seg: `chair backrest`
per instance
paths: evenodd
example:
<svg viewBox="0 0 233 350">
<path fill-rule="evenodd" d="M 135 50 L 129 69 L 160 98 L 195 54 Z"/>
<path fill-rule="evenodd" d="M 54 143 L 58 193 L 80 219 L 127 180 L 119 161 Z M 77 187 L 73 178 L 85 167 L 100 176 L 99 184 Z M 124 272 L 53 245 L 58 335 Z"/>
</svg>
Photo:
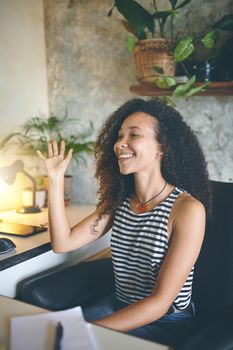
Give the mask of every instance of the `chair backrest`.
<svg viewBox="0 0 233 350">
<path fill-rule="evenodd" d="M 229 308 L 233 306 L 233 183 L 228 183 L 211 181 L 211 185 L 213 193 L 213 208 L 212 217 L 207 220 L 205 236 L 200 255 L 196 264 L 193 288 L 193 296 L 196 306 L 197 314 L 203 320 L 218 316 Z"/>
</svg>

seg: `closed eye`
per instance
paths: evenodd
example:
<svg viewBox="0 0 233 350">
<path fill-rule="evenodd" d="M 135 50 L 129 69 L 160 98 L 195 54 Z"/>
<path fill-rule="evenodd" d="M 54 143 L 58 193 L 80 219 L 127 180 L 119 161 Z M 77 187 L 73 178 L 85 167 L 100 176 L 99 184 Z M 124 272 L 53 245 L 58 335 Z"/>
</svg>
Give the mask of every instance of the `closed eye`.
<svg viewBox="0 0 233 350">
<path fill-rule="evenodd" d="M 141 135 L 138 134 L 133 132 L 128 134 L 130 135 L 127 137 L 134 138 L 135 138 Z M 118 141 L 122 139 L 123 137 L 123 135 L 118 135 L 117 139 Z"/>
<path fill-rule="evenodd" d="M 135 138 L 133 137 L 141 136 L 139 134 L 132 132 L 129 134 L 129 136 Z"/>
</svg>

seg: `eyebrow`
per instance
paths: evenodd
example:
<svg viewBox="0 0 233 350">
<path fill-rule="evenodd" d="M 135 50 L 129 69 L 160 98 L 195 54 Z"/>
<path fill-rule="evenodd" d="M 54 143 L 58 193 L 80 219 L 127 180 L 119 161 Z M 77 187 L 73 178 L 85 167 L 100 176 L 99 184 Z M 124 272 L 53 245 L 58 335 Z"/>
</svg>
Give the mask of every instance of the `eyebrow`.
<svg viewBox="0 0 233 350">
<path fill-rule="evenodd" d="M 129 126 L 131 127 L 126 128 L 130 130 L 135 129 L 142 131 L 143 130 L 136 126 Z M 119 132 L 122 130 L 122 126 L 119 130 Z"/>
</svg>

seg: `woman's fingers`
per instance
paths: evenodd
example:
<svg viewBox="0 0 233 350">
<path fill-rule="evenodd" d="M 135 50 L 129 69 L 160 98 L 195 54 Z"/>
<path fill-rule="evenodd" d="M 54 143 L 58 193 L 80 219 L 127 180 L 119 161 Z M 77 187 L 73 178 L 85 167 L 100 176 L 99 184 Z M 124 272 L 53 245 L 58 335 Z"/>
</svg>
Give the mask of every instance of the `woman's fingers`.
<svg viewBox="0 0 233 350">
<path fill-rule="evenodd" d="M 40 159 L 45 160 L 47 159 L 43 156 L 43 155 L 38 149 L 36 152 Z"/>
<path fill-rule="evenodd" d="M 50 141 L 48 144 L 48 157 L 51 158 L 53 157 L 53 149 L 52 144 Z"/>
<path fill-rule="evenodd" d="M 62 140 L 60 146 L 60 154 L 58 151 L 58 146 L 56 141 L 52 141 L 48 143 L 48 155 L 47 159 L 38 149 L 36 152 L 40 159 L 44 161 L 47 171 L 50 175 L 54 173 L 54 171 L 60 171 L 65 172 L 67 169 L 71 160 L 72 156 L 73 149 L 70 149 L 65 158 L 65 142 L 66 141 Z"/>
<path fill-rule="evenodd" d="M 63 161 L 65 166 L 68 167 L 69 164 L 71 160 L 72 156 L 73 149 L 71 149 L 69 150 L 67 155 Z"/>
<path fill-rule="evenodd" d="M 64 159 L 65 149 L 65 142 L 63 139 L 60 144 L 60 154 Z"/>
<path fill-rule="evenodd" d="M 48 158 L 52 158 L 58 156 L 62 156 L 63 160 L 65 157 L 65 141 L 63 140 L 61 141 L 60 146 L 60 152 L 59 154 L 57 142 L 55 140 L 48 142 Z M 36 151 L 40 159 L 45 160 L 46 160 L 46 157 L 38 150 Z M 68 153 L 66 158 L 71 158 L 72 156 L 72 149 L 70 149 Z"/>
<path fill-rule="evenodd" d="M 53 154 L 55 156 L 59 155 L 58 154 L 58 148 L 57 143 L 54 139 L 52 142 Z"/>
<path fill-rule="evenodd" d="M 72 157 L 73 148 L 72 150 L 71 148 L 68 152 L 67 157 L 66 155 L 66 159 L 71 159 Z"/>
</svg>

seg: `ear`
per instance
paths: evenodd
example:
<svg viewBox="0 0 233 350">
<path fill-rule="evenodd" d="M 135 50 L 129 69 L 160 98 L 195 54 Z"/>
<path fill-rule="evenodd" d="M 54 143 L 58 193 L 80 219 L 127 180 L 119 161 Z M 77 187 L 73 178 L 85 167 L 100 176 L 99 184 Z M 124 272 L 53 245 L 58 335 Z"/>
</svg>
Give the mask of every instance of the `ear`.
<svg viewBox="0 0 233 350">
<path fill-rule="evenodd" d="M 156 155 L 157 160 L 158 159 L 161 159 L 163 157 L 164 153 L 161 145 L 159 145 Z"/>
<path fill-rule="evenodd" d="M 156 155 L 156 159 L 161 159 L 163 155 L 163 153 L 161 151 L 159 154 L 159 151 Z"/>
</svg>

